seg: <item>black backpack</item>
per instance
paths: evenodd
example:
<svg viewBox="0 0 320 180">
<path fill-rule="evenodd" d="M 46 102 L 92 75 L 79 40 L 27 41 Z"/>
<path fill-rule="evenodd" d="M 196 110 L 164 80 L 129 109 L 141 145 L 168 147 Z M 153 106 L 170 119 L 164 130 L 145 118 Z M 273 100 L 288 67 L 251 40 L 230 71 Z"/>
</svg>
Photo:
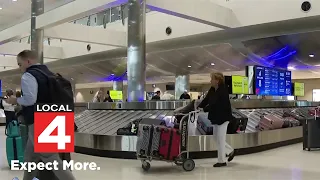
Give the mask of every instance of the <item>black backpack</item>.
<svg viewBox="0 0 320 180">
<path fill-rule="evenodd" d="M 70 82 L 61 75 L 58 73 L 51 75 L 49 75 L 41 70 L 42 69 L 34 68 L 36 69 L 31 69 L 37 71 L 46 77 L 48 81 L 48 85 L 50 92 L 49 92 L 51 96 L 51 102 L 49 103 L 58 104 L 69 104 L 74 111 L 74 102 L 72 86 Z M 74 128 L 76 132 L 78 128 L 75 123 L 75 127 Z"/>
<path fill-rule="evenodd" d="M 48 85 L 50 92 L 49 92 L 51 96 L 51 102 L 49 103 L 64 104 L 69 104 L 73 107 L 74 103 L 72 86 L 70 82 L 59 74 L 59 73 L 51 75 L 49 75 L 41 70 L 42 69 L 34 68 L 36 69 L 31 69 L 39 72 L 46 77 L 48 81 Z"/>
</svg>

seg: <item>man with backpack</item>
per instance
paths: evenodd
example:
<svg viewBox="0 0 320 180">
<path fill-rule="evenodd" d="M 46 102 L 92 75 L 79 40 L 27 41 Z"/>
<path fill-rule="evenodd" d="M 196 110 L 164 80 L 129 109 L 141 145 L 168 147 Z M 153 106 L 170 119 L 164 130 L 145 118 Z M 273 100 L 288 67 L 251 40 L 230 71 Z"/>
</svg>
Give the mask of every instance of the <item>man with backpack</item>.
<svg viewBox="0 0 320 180">
<path fill-rule="evenodd" d="M 46 104 L 47 103 L 73 104 L 73 97 L 72 88 L 70 82 L 65 79 L 61 76 L 53 73 L 44 65 L 38 64 L 37 56 L 35 52 L 28 50 L 24 50 L 18 54 L 17 59 L 19 67 L 23 74 L 21 80 L 21 88 L 23 96 L 19 98 L 11 97 L 5 100 L 8 104 L 18 104 L 22 106 L 22 113 L 25 122 L 28 127 L 28 140 L 25 151 L 24 162 L 37 162 L 42 161 L 45 163 L 57 161 L 58 163 L 58 170 L 53 170 L 55 176 L 60 180 L 75 180 L 75 179 L 70 170 L 63 170 L 62 161 L 58 153 L 34 153 L 34 110 L 35 104 L 40 103 Z M 25 170 L 23 180 L 31 180 L 38 175 L 36 170 L 29 173 Z"/>
</svg>

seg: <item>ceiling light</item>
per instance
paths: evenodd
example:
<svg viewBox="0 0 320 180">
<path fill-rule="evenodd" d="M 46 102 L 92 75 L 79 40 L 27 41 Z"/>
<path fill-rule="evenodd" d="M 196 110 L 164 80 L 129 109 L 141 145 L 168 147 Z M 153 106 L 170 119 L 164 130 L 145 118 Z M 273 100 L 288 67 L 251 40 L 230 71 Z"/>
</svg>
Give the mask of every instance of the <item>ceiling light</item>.
<svg viewBox="0 0 320 180">
<path fill-rule="evenodd" d="M 315 55 L 313 54 L 309 54 L 309 57 L 313 58 Z"/>
<path fill-rule="evenodd" d="M 295 70 L 295 68 L 291 66 L 289 66 L 288 69 L 291 70 Z"/>
<path fill-rule="evenodd" d="M 115 74 L 110 74 L 113 76 Z"/>
<path fill-rule="evenodd" d="M 13 0 L 11 1 L 16 2 L 18 0 Z"/>
<path fill-rule="evenodd" d="M 191 65 L 188 65 L 188 68 L 191 68 Z"/>
<path fill-rule="evenodd" d="M 211 62 L 211 66 L 214 66 L 216 64 L 212 63 Z"/>
<path fill-rule="evenodd" d="M 4 8 L 0 7 L 0 11 L 1 10 Z"/>
</svg>

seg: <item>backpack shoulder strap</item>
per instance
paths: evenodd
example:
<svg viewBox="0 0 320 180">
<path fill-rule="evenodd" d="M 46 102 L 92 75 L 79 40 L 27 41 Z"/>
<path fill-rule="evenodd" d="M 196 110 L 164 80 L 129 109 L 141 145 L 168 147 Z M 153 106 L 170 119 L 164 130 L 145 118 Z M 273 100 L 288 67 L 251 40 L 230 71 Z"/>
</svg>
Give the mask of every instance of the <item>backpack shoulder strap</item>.
<svg viewBox="0 0 320 180">
<path fill-rule="evenodd" d="M 30 69 L 30 71 L 36 71 L 40 73 L 47 78 L 49 77 L 45 72 L 38 68 L 33 68 L 35 69 Z M 27 72 L 29 72 L 28 70 Z"/>
</svg>

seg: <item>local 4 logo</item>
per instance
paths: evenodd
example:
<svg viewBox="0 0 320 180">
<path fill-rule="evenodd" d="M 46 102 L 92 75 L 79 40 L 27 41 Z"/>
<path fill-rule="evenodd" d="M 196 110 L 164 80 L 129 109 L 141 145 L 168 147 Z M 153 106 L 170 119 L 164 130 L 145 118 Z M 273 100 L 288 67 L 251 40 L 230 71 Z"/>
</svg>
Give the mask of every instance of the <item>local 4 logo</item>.
<svg viewBox="0 0 320 180">
<path fill-rule="evenodd" d="M 74 113 L 72 108 L 70 105 L 62 104 L 37 104 L 34 115 L 34 151 L 39 153 L 42 152 L 48 153 L 53 152 L 51 153 L 62 152 L 74 152 Z"/>
</svg>

